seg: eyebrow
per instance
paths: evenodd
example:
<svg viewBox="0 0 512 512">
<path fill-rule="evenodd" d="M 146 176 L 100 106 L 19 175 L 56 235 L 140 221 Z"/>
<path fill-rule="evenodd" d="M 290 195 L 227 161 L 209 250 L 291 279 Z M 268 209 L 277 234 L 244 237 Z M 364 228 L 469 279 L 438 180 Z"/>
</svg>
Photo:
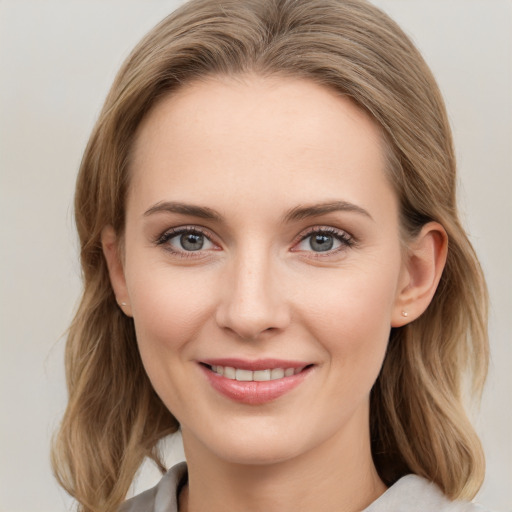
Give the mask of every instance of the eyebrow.
<svg viewBox="0 0 512 512">
<path fill-rule="evenodd" d="M 352 203 L 344 201 L 334 201 L 308 206 L 299 206 L 292 209 L 286 214 L 284 218 L 285 222 L 297 221 L 329 213 L 338 211 L 359 213 L 373 220 L 373 219 L 369 212 L 361 207 Z"/>
<path fill-rule="evenodd" d="M 182 214 L 211 220 L 222 221 L 222 216 L 214 210 L 207 207 L 205 207 L 189 204 L 178 202 L 164 201 L 156 204 L 145 212 L 144 217 L 159 212 L 165 212 Z"/>
<path fill-rule="evenodd" d="M 289 222 L 298 221 L 338 211 L 359 213 L 373 220 L 368 211 L 355 204 L 344 201 L 333 201 L 309 206 L 298 206 L 288 211 L 283 218 L 284 222 Z M 145 217 L 160 212 L 165 212 L 182 214 L 215 221 L 222 222 L 224 217 L 211 208 L 179 202 L 169 201 L 162 201 L 149 208 L 144 214 Z"/>
</svg>

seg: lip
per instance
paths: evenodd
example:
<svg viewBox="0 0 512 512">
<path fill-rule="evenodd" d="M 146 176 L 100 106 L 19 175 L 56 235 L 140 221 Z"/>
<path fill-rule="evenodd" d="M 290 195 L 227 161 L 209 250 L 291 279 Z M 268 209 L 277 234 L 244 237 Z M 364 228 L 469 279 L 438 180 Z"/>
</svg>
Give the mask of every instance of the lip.
<svg viewBox="0 0 512 512">
<path fill-rule="evenodd" d="M 199 362 L 211 366 L 228 366 L 246 370 L 256 371 L 260 370 L 280 368 L 302 368 L 312 364 L 311 362 L 307 362 L 292 360 L 287 360 L 270 358 L 253 360 L 253 361 L 235 358 L 224 358 L 220 359 L 210 359 L 202 360 Z"/>
<path fill-rule="evenodd" d="M 231 358 L 201 360 L 199 366 L 213 388 L 219 393 L 232 400 L 243 404 L 254 405 L 261 405 L 277 399 L 300 385 L 307 377 L 314 367 L 313 363 L 276 359 L 262 359 L 251 361 Z M 304 368 L 300 373 L 290 376 L 268 381 L 252 381 L 246 382 L 229 379 L 217 374 L 210 369 L 211 366 L 229 366 L 241 369 L 254 371 L 267 369 L 284 368 Z"/>
</svg>

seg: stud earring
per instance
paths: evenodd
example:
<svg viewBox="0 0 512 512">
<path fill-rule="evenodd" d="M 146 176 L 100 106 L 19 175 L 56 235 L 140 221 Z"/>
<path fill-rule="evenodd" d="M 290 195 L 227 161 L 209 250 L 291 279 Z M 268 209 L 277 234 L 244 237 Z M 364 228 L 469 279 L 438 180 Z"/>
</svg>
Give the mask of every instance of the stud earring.
<svg viewBox="0 0 512 512">
<path fill-rule="evenodd" d="M 401 312 L 401 313 L 403 317 L 408 317 L 408 312 L 404 311 Z"/>
<path fill-rule="evenodd" d="M 126 302 L 121 302 L 120 305 L 124 307 L 128 305 L 127 304 Z"/>
</svg>

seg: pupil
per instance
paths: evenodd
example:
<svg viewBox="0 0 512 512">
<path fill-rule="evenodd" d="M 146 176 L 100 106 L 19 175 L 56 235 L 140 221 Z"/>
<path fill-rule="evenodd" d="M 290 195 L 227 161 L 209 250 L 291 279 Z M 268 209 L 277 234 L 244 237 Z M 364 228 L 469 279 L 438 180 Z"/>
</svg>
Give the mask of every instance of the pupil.
<svg viewBox="0 0 512 512">
<path fill-rule="evenodd" d="M 180 241 L 183 248 L 189 251 L 196 251 L 202 248 L 204 243 L 204 239 L 203 235 L 198 234 L 188 233 L 189 234 L 184 234 L 180 237 Z"/>
<path fill-rule="evenodd" d="M 318 234 L 311 238 L 310 245 L 313 250 L 318 252 L 327 251 L 332 249 L 334 242 L 333 237 L 329 235 Z"/>
</svg>

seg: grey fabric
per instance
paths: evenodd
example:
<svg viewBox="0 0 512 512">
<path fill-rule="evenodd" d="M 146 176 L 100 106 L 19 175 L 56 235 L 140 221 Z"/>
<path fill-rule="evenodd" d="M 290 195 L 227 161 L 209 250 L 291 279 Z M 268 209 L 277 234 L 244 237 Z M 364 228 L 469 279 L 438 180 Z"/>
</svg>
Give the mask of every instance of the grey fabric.
<svg viewBox="0 0 512 512">
<path fill-rule="evenodd" d="M 415 475 L 407 475 L 399 480 L 380 497 L 362 512 L 486 512 L 479 505 L 460 501 L 452 502 L 443 495 L 439 488 L 425 479 Z M 186 463 L 182 462 L 170 469 L 156 486 L 125 502 L 118 512 L 178 512 L 177 496 L 181 487 L 187 482 L 187 470 Z"/>
<path fill-rule="evenodd" d="M 419 476 L 411 474 L 403 477 L 399 480 L 380 497 L 362 512 L 485 512 L 485 510 L 478 505 L 472 503 L 460 501 L 449 501 L 436 485 Z"/>
<path fill-rule="evenodd" d="M 118 512 L 178 512 L 178 494 L 180 489 L 187 482 L 187 467 L 185 462 L 181 462 L 170 469 L 162 478 L 156 486 L 130 499 L 123 504 Z"/>
</svg>

